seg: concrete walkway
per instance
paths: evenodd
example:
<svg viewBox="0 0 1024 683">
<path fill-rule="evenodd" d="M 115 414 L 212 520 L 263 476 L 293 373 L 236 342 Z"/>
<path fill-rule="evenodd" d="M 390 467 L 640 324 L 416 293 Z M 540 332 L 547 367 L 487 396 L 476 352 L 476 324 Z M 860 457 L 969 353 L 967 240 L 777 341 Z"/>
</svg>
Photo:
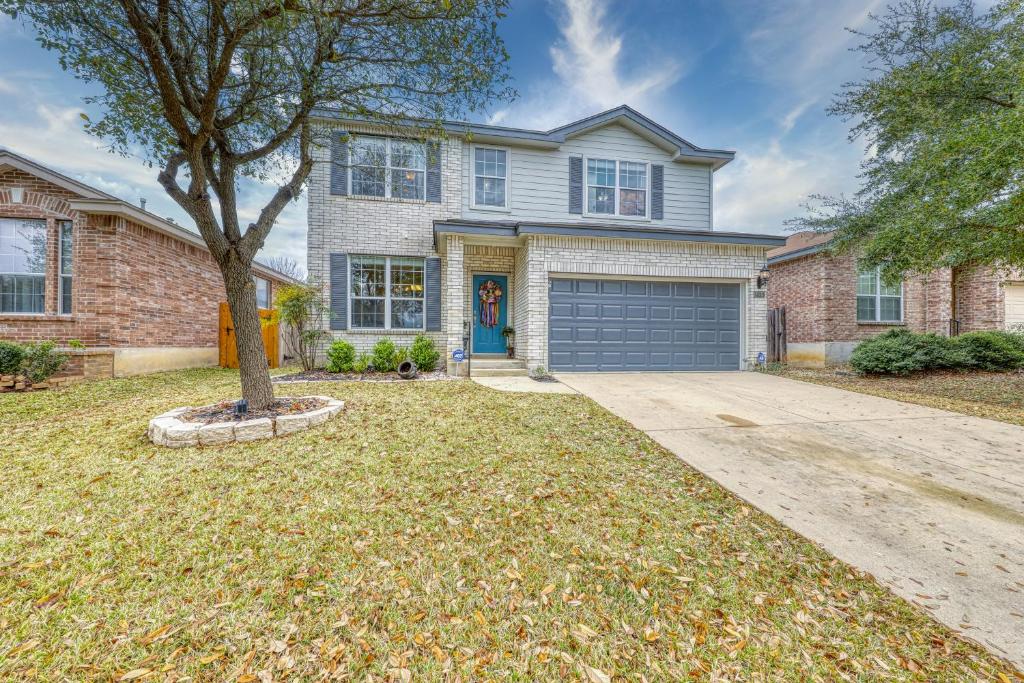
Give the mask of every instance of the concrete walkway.
<svg viewBox="0 0 1024 683">
<path fill-rule="evenodd" d="M 517 376 L 510 377 L 470 377 L 474 382 L 492 389 L 508 392 L 531 393 L 567 394 L 577 394 L 577 391 L 560 382 L 538 382 L 529 377 Z"/>
<path fill-rule="evenodd" d="M 940 621 L 1024 669 L 1024 428 L 793 380 L 751 373 L 716 373 L 559 374 L 559 379 L 635 425 L 699 470 L 847 562 L 869 572 L 901 596 L 925 608 Z"/>
</svg>

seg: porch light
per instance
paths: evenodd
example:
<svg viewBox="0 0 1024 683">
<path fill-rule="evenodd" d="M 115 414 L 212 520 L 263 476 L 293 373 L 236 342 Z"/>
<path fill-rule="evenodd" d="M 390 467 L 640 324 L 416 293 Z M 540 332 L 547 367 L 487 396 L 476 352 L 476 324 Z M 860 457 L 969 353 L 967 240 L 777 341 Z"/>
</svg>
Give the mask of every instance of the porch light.
<svg viewBox="0 0 1024 683">
<path fill-rule="evenodd" d="M 762 289 L 767 286 L 769 279 L 769 270 L 766 262 L 760 270 L 757 279 L 757 288 Z"/>
</svg>

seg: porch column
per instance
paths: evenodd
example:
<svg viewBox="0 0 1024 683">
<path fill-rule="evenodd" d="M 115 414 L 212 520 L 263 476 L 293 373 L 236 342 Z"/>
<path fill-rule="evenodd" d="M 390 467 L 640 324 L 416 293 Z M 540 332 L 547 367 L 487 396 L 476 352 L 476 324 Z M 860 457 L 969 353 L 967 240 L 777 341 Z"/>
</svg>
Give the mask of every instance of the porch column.
<svg viewBox="0 0 1024 683">
<path fill-rule="evenodd" d="M 529 236 L 524 247 L 526 251 L 527 303 L 527 334 L 526 357 L 527 367 L 531 371 L 539 367 L 547 368 L 548 322 L 548 274 L 545 267 L 543 251 L 543 247 L 538 236 Z"/>
<path fill-rule="evenodd" d="M 461 348 L 465 313 L 464 241 L 462 237 L 457 235 L 448 235 L 446 239 L 446 249 L 444 279 L 444 296 L 446 348 L 446 356 L 450 373 L 455 371 L 451 359 L 451 352 L 457 348 Z"/>
</svg>

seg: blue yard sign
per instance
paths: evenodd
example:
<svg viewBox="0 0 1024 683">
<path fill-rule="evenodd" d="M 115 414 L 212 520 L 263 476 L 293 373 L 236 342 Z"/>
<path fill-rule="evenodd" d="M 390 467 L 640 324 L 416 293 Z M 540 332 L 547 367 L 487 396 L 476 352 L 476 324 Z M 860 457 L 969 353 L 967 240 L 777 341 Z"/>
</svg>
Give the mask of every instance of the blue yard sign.
<svg viewBox="0 0 1024 683">
<path fill-rule="evenodd" d="M 465 354 L 463 349 L 456 349 L 452 351 L 452 360 L 457 363 L 464 362 L 465 358 Z"/>
<path fill-rule="evenodd" d="M 766 361 L 766 356 L 764 352 L 759 352 L 757 356 L 757 363 L 760 365 L 764 365 Z"/>
</svg>

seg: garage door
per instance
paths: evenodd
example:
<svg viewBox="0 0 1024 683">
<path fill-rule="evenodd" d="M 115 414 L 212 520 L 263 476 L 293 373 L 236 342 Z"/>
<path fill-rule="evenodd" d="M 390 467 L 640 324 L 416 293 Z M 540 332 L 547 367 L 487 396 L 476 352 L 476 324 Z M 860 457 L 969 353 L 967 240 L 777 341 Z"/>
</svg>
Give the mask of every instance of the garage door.
<svg viewBox="0 0 1024 683">
<path fill-rule="evenodd" d="M 1005 328 L 1010 329 L 1024 324 L 1024 283 L 1007 283 L 1004 287 L 1005 319 Z"/>
<path fill-rule="evenodd" d="M 549 288 L 549 366 L 555 371 L 680 371 L 737 370 L 740 363 L 740 284 L 551 278 Z"/>
</svg>

